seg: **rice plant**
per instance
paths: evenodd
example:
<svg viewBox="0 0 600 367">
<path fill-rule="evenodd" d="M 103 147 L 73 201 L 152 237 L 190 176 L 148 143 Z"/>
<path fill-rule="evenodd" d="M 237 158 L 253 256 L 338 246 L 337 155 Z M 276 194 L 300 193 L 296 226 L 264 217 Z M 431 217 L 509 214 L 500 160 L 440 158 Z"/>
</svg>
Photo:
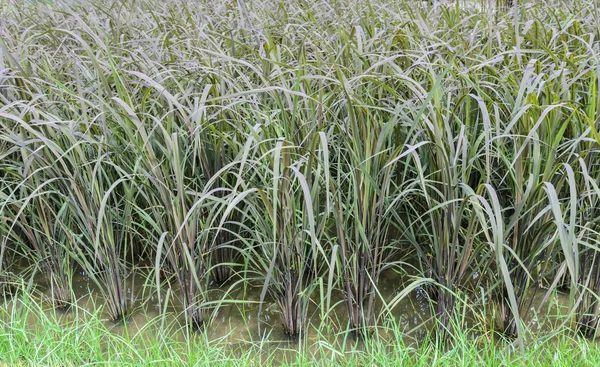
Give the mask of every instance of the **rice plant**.
<svg viewBox="0 0 600 367">
<path fill-rule="evenodd" d="M 257 162 L 258 168 L 265 174 L 258 183 L 258 190 L 250 207 L 246 225 L 255 231 L 255 248 L 251 253 L 258 258 L 249 258 L 250 265 L 264 276 L 262 299 L 269 293 L 277 303 L 282 325 L 286 335 L 297 336 L 306 331 L 308 324 L 308 310 L 312 292 L 315 286 L 315 277 L 323 271 L 322 255 L 324 255 L 323 242 L 324 231 L 327 221 L 327 213 L 320 214 L 320 210 L 325 209 L 325 198 L 321 189 L 327 180 L 328 173 L 323 169 L 327 155 L 327 144 L 320 134 L 316 134 L 308 141 L 306 149 L 292 145 L 289 141 L 282 139 L 273 142 L 263 141 L 258 143 L 263 160 Z M 265 212 L 269 215 L 265 218 L 260 212 Z"/>
<path fill-rule="evenodd" d="M 63 307 L 74 302 L 72 280 L 75 271 L 84 271 L 97 286 L 110 319 L 120 321 L 135 313 L 134 274 L 143 273 L 163 313 L 173 294 L 190 329 L 209 329 L 217 308 L 227 303 L 245 304 L 248 289 L 258 288 L 260 337 L 270 334 L 261 318 L 268 302 L 276 302 L 282 330 L 289 335 L 306 335 L 317 318 L 341 325 L 364 341 L 379 338 L 377 331 L 400 298 L 381 294 L 379 284 L 385 270 L 417 277 L 413 283 L 398 275 L 398 291 L 404 298 L 418 288 L 435 314 L 438 340 L 461 342 L 461 329 L 476 319 L 484 333 L 492 329 L 526 347 L 529 320 L 554 293 L 565 292 L 568 313 L 560 322 L 595 338 L 599 324 L 600 262 L 597 239 L 599 106 L 598 6 L 594 1 L 574 0 L 567 7 L 554 1 L 518 2 L 442 2 L 326 0 L 179 1 L 133 0 L 25 2 L 10 0 L 0 3 L 0 285 L 9 283 L 18 261 L 44 277 L 55 307 Z"/>
</svg>

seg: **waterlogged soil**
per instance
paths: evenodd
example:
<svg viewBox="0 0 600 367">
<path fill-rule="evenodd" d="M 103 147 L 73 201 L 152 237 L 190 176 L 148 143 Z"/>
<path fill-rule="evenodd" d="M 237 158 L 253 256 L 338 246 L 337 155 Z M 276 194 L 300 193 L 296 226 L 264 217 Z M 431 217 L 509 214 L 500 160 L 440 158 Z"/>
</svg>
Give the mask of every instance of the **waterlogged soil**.
<svg viewBox="0 0 600 367">
<path fill-rule="evenodd" d="M 76 307 L 59 310 L 60 319 L 66 323 L 85 316 L 86 313 L 99 312 L 106 327 L 113 333 L 124 336 L 142 338 L 146 335 L 166 326 L 170 329 L 169 338 L 184 342 L 189 335 L 182 312 L 177 286 L 172 284 L 170 291 L 163 289 L 159 300 L 154 282 L 140 275 L 133 276 L 128 280 L 127 294 L 132 304 L 132 311 L 124 322 L 113 323 L 104 309 L 103 294 L 85 273 L 77 273 L 72 280 Z M 212 311 L 212 321 L 205 331 L 208 338 L 228 346 L 235 353 L 241 353 L 260 344 L 260 350 L 268 354 L 297 349 L 299 340 L 288 338 L 282 329 L 276 303 L 267 296 L 261 306 L 262 287 L 238 286 L 232 281 L 233 286 L 227 284 L 220 287 L 212 287 L 209 293 L 212 300 L 221 299 L 226 291 L 231 302 L 222 304 Z M 406 344 L 419 343 L 434 326 L 432 304 L 428 299 L 425 289 L 419 287 L 398 302 L 391 312 L 382 312 L 375 332 L 382 338 L 395 338 L 392 330 L 402 331 Z M 347 320 L 341 293 L 332 293 L 330 301 L 332 311 L 326 314 L 322 313 L 326 300 L 317 287 L 311 298 L 313 302 L 309 308 L 310 325 L 307 331 L 304 345 L 308 347 L 325 342 L 339 349 L 354 345 L 347 340 Z M 529 298 L 531 306 L 525 318 L 527 329 L 536 332 L 542 332 L 558 324 L 561 314 L 567 313 L 567 296 L 555 293 L 544 302 L 545 290 L 537 289 Z M 389 302 L 401 292 L 409 280 L 392 271 L 382 273 L 378 286 L 379 298 Z M 36 292 L 48 303 L 48 312 L 52 312 L 50 301 L 51 290 L 43 275 L 34 280 Z M 477 318 L 465 311 L 466 323 L 477 323 Z M 37 320 L 35 314 L 31 314 L 28 321 L 30 327 L 35 327 Z M 3 307 L 9 307 L 19 303 L 9 302 Z"/>
<path fill-rule="evenodd" d="M 276 302 L 267 294 L 261 308 L 260 298 L 263 290 L 261 286 L 236 285 L 234 280 L 220 287 L 214 285 L 209 292 L 210 299 L 215 301 L 224 298 L 232 300 L 221 305 L 211 313 L 212 320 L 206 332 L 210 338 L 234 343 L 270 340 L 289 340 L 281 328 L 279 315 Z M 149 279 L 140 274 L 130 277 L 127 282 L 126 294 L 132 305 L 132 311 L 125 322 L 115 323 L 110 320 L 108 313 L 104 311 L 104 297 L 97 285 L 83 272 L 73 274 L 72 282 L 73 294 L 77 308 L 87 312 L 99 310 L 101 316 L 113 332 L 120 333 L 127 329 L 129 334 L 143 330 L 148 323 L 161 318 L 165 310 L 167 323 L 183 324 L 182 308 L 179 298 L 179 290 L 176 284 L 171 284 L 171 289 L 167 292 L 166 286 L 162 286 L 160 300 L 157 294 L 154 278 Z M 426 333 L 421 328 L 431 320 L 431 307 L 422 291 L 418 289 L 399 301 L 389 314 L 384 312 L 380 317 L 380 322 L 393 319 L 397 325 L 409 335 L 413 334 Z M 307 332 L 309 338 L 323 337 L 321 325 L 325 319 L 329 331 L 338 332 L 347 329 L 347 321 L 341 292 L 333 292 L 329 301 L 333 310 L 325 315 L 322 311 L 327 300 L 319 291 L 327 286 L 316 288 L 311 297 L 313 303 L 309 307 L 310 328 Z M 402 292 L 404 280 L 397 273 L 391 271 L 382 273 L 378 286 L 379 298 L 389 301 Z M 34 278 L 33 285 L 34 293 L 42 297 L 50 308 L 52 291 L 47 280 L 42 274 Z M 72 307 L 58 311 L 66 320 L 77 316 Z M 384 332 L 384 327 L 377 332 Z"/>
</svg>

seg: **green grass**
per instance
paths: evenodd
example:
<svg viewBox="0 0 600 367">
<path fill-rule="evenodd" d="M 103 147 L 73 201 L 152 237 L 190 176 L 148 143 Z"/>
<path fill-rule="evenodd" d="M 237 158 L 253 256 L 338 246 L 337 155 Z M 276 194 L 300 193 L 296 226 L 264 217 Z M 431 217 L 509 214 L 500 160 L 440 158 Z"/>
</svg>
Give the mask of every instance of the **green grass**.
<svg viewBox="0 0 600 367">
<path fill-rule="evenodd" d="M 261 365 L 304 366 L 312 365 L 335 366 L 546 366 L 575 366 L 594 365 L 600 355 L 595 343 L 581 337 L 572 335 L 565 329 L 550 338 L 541 338 L 530 344 L 525 354 L 517 353 L 507 340 L 490 338 L 482 336 L 474 338 L 460 330 L 453 344 L 448 346 L 431 336 L 420 341 L 418 346 L 403 337 L 403 333 L 397 330 L 390 334 L 387 341 L 376 341 L 347 345 L 343 352 L 323 336 L 309 343 L 284 342 L 273 347 L 269 341 L 261 340 L 233 346 L 223 340 L 210 340 L 204 332 L 176 338 L 174 334 L 187 329 L 183 326 L 167 322 L 161 315 L 151 320 L 142 328 L 128 333 L 126 326 L 116 333 L 111 322 L 102 318 L 99 312 L 76 308 L 73 317 L 49 309 L 37 300 L 25 296 L 19 300 L 9 300 L 11 311 L 3 308 L 0 318 L 0 361 L 10 366 L 79 366 L 104 364 L 119 366 L 179 365 L 200 366 L 208 365 L 231 366 L 257 366 Z"/>
</svg>

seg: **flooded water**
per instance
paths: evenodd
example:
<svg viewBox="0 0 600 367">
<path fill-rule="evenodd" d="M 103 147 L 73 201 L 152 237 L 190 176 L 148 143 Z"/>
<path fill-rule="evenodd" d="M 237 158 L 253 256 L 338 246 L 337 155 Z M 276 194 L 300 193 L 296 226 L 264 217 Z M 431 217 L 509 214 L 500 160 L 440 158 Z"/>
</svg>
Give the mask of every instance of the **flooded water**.
<svg viewBox="0 0 600 367">
<path fill-rule="evenodd" d="M 267 352 L 297 348 L 297 342 L 288 338 L 282 329 L 276 303 L 267 296 L 261 308 L 259 303 L 262 287 L 240 287 L 231 288 L 227 298 L 235 301 L 222 305 L 214 311 L 212 321 L 206 331 L 208 338 L 226 345 L 235 353 L 241 353 L 258 344 Z M 148 326 L 157 324 L 169 326 L 174 332 L 169 333 L 169 338 L 185 342 L 187 331 L 176 288 L 167 295 L 163 290 L 163 300 L 159 302 L 154 283 L 148 284 L 144 276 L 136 275 L 129 280 L 131 285 L 126 291 L 132 301 L 133 311 L 125 322 L 113 323 L 106 312 L 100 311 L 106 327 L 115 334 L 142 337 L 147 333 L 155 332 L 155 328 Z M 432 307 L 423 288 L 417 288 L 397 304 L 390 314 L 381 318 L 378 325 L 387 325 L 391 318 L 404 335 L 407 344 L 417 343 L 425 337 L 434 324 Z M 303 339 L 307 347 L 323 341 L 331 345 L 341 346 L 346 345 L 347 318 L 341 294 L 333 294 L 331 299 L 332 309 L 328 314 L 322 314 L 322 307 L 316 307 L 321 302 L 318 286 L 312 298 L 313 303 L 309 308 L 310 325 Z M 543 305 L 544 291 L 540 290 L 532 295 L 531 308 L 525 319 L 528 329 L 534 332 L 541 331 L 557 322 L 558 318 L 552 316 L 567 312 L 560 306 L 566 303 L 566 296 L 554 295 Z M 78 310 L 91 312 L 100 308 L 104 303 L 102 293 L 84 272 L 73 276 L 73 289 Z M 407 280 L 390 270 L 382 274 L 378 289 L 381 298 L 389 302 L 405 288 Z M 52 293 L 45 279 L 40 276 L 35 281 L 37 290 L 49 300 Z M 68 322 L 77 317 L 81 317 L 82 313 L 67 309 L 60 311 L 62 321 Z M 375 330 L 379 337 L 392 339 L 394 335 L 388 328 L 382 327 Z M 225 287 L 210 289 L 211 298 L 218 299 L 229 288 Z M 33 316 L 29 323 L 36 324 Z"/>
</svg>

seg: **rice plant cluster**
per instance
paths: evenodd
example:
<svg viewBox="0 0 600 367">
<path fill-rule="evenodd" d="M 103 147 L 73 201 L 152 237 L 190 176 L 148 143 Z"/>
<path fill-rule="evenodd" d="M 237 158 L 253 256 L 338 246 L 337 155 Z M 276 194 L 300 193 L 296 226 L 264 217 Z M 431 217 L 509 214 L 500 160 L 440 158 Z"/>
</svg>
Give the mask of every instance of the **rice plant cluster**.
<svg viewBox="0 0 600 367">
<path fill-rule="evenodd" d="M 142 272 L 159 297 L 176 296 L 190 329 L 210 328 L 214 308 L 228 302 L 243 302 L 226 289 L 259 286 L 262 300 L 275 301 L 283 330 L 290 335 L 302 334 L 315 318 L 341 306 L 348 320 L 342 328 L 367 339 L 403 297 L 417 290 L 426 295 L 435 312 L 435 332 L 451 337 L 466 310 L 487 327 L 523 343 L 525 320 L 536 293 L 549 297 L 560 290 L 570 297 L 564 323 L 593 338 L 600 320 L 599 183 L 600 26 L 597 1 L 521 2 L 512 7 L 493 1 L 307 0 L 60 0 L 44 2 L 6 0 L 0 6 L 0 282 L 6 294 L 23 274 L 43 273 L 55 307 L 67 307 L 75 301 L 72 286 L 73 273 L 84 271 L 99 288 L 111 319 L 120 320 L 132 313 L 132 298 L 127 294 L 133 274 Z M 401 292 L 391 300 L 381 296 L 377 284 L 384 271 L 396 271 Z M 218 300 L 208 294 L 217 286 L 224 290 Z M 32 272 L 16 271 L 24 262 Z"/>
</svg>

